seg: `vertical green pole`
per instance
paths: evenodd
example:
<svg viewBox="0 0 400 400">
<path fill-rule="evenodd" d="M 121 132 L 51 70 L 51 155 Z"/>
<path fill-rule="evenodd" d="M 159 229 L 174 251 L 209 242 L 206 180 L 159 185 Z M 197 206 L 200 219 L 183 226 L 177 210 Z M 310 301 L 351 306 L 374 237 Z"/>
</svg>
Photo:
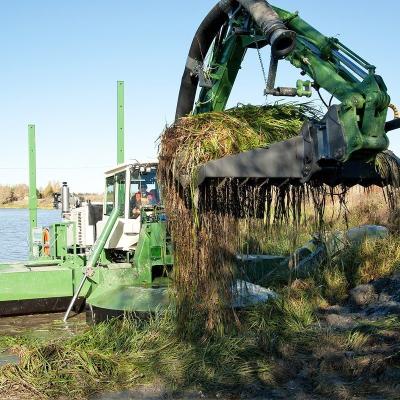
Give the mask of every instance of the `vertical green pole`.
<svg viewBox="0 0 400 400">
<path fill-rule="evenodd" d="M 117 164 L 123 164 L 125 160 L 124 149 L 124 81 L 118 81 L 117 84 Z"/>
<path fill-rule="evenodd" d="M 29 153 L 29 216 L 30 220 L 29 233 L 29 252 L 31 259 L 33 256 L 33 229 L 37 227 L 37 197 L 36 174 L 36 150 L 35 129 L 35 125 L 28 125 L 28 131 Z"/>
</svg>

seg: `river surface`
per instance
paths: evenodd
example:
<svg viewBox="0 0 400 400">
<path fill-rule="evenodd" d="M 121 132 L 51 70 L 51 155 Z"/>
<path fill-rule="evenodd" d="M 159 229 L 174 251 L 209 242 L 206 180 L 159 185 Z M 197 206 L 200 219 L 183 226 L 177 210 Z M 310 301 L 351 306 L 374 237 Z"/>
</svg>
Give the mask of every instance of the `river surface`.
<svg viewBox="0 0 400 400">
<path fill-rule="evenodd" d="M 87 328 L 85 312 L 77 315 L 72 314 L 67 323 L 63 322 L 64 313 L 53 313 L 51 314 L 42 314 L 5 317 L 0 317 L 0 335 L 15 336 L 22 336 L 36 339 L 39 341 L 47 342 L 55 339 L 68 338 L 84 331 Z"/>
<path fill-rule="evenodd" d="M 0 262 L 15 261 L 28 260 L 28 238 L 29 216 L 29 211 L 26 209 L 0 209 Z M 60 210 L 38 210 L 38 226 L 48 226 L 53 223 L 61 221 L 61 214 Z"/>
</svg>

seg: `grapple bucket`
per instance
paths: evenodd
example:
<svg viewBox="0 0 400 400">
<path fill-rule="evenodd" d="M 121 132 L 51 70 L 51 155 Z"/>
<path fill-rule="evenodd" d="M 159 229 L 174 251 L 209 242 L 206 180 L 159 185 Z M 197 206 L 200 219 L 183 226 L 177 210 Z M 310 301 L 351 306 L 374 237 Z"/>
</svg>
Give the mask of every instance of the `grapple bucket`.
<svg viewBox="0 0 400 400">
<path fill-rule="evenodd" d="M 312 159 L 305 148 L 310 144 L 301 137 L 275 144 L 267 148 L 261 148 L 211 161 L 201 166 L 198 171 L 198 178 L 197 183 L 199 187 L 213 181 L 214 183 L 229 179 L 236 180 L 239 184 L 252 186 L 265 185 L 281 186 L 286 184 L 297 185 L 307 183 L 313 186 L 320 186 L 324 184 L 334 187 L 339 185 L 350 187 L 357 185 L 368 186 L 374 185 L 381 186 L 393 185 L 398 187 L 398 183 L 393 177 L 380 171 L 376 163 L 376 157 L 382 157 L 389 158 L 400 170 L 400 160 L 390 151 L 383 152 L 374 157 L 367 160 L 363 159 L 352 159 L 345 162 L 329 159 L 320 159 L 316 161 Z"/>
<path fill-rule="evenodd" d="M 339 119 L 337 107 L 331 107 L 328 113 L 320 123 L 309 122 L 305 123 L 299 136 L 286 141 L 273 144 L 266 148 L 260 148 L 234 155 L 211 161 L 199 167 L 197 181 L 199 187 L 211 182 L 220 182 L 228 178 L 236 181 L 240 184 L 253 186 L 264 185 L 270 185 L 279 186 L 287 184 L 296 185 L 307 183 L 313 186 L 320 186 L 324 184 L 334 187 L 340 185 L 348 187 L 356 185 L 369 186 L 373 185 L 382 186 L 390 185 L 399 186 L 396 175 L 389 172 L 400 168 L 400 160 L 391 151 L 385 151 L 378 154 L 364 150 L 346 159 L 346 142 L 344 133 Z M 386 168 L 380 168 L 376 160 L 381 158 L 390 163 L 390 171 Z"/>
<path fill-rule="evenodd" d="M 243 217 L 250 216 L 263 217 L 266 206 L 274 196 L 273 192 L 279 191 L 280 195 L 296 189 L 299 194 L 291 197 L 297 198 L 306 192 L 308 187 L 324 190 L 338 186 L 341 190 L 357 185 L 366 187 L 374 185 L 383 187 L 390 185 L 394 187 L 400 187 L 400 159 L 388 150 L 378 153 L 366 150 L 361 151 L 346 159 L 346 141 L 342 126 L 339 121 L 338 109 L 333 106 L 325 118 L 319 122 L 305 122 L 300 135 L 289 140 L 273 144 L 268 147 L 255 149 L 208 162 L 198 167 L 195 185 L 197 189 L 193 198 L 193 179 L 192 181 L 192 194 L 187 196 L 188 202 L 193 202 L 204 211 L 211 210 Z M 183 187 L 187 186 L 189 180 L 182 176 L 180 180 Z"/>
</svg>

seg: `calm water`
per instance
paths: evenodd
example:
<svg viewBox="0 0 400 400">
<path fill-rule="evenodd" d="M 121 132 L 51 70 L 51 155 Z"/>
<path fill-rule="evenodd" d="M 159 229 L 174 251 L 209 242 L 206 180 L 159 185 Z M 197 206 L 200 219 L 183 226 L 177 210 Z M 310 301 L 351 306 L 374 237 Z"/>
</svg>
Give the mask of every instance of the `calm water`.
<svg viewBox="0 0 400 400">
<path fill-rule="evenodd" d="M 26 260 L 28 257 L 28 239 L 29 213 L 27 209 L 0 209 L 0 262 Z M 61 212 L 58 210 L 38 210 L 38 226 L 47 226 L 61 220 Z"/>
<path fill-rule="evenodd" d="M 46 342 L 55 339 L 72 337 L 72 336 L 83 331 L 87 328 L 85 312 L 78 315 L 72 314 L 67 323 L 63 322 L 64 313 L 53 313 L 51 314 L 42 314 L 5 317 L 0 317 L 0 335 L 14 336 L 18 336 L 22 335 L 26 337 L 31 337 Z"/>
</svg>

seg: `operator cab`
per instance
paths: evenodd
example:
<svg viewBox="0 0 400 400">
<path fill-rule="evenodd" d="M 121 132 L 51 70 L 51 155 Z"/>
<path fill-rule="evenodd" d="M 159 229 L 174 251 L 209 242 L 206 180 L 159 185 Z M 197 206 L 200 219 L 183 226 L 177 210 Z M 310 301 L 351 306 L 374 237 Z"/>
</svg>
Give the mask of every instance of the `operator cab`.
<svg viewBox="0 0 400 400">
<path fill-rule="evenodd" d="M 147 214 L 151 214 L 156 207 L 160 205 L 160 196 L 157 181 L 157 163 L 152 162 L 150 163 L 132 163 L 120 165 L 112 170 L 106 172 L 105 186 L 104 213 L 102 220 L 97 223 L 97 237 L 99 236 L 105 224 L 115 207 L 118 207 L 120 211 L 120 216 L 116 225 L 106 244 L 105 249 L 117 249 L 127 251 L 134 249 L 139 239 L 139 235 L 140 231 L 143 213 Z"/>
<path fill-rule="evenodd" d="M 160 205 L 160 200 L 158 187 L 156 177 L 156 166 L 143 166 L 137 165 L 131 169 L 130 176 L 130 192 L 129 215 L 129 219 L 135 219 L 139 217 L 143 206 L 150 207 Z"/>
</svg>

